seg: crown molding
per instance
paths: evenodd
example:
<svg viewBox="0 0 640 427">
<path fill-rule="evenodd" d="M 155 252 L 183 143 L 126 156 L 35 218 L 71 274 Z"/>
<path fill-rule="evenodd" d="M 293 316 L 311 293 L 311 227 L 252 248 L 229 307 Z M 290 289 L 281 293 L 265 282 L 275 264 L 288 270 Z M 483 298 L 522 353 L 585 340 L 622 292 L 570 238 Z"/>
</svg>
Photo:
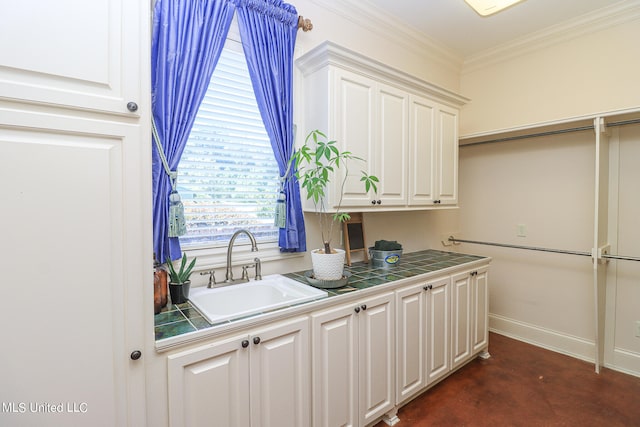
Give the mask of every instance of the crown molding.
<svg viewBox="0 0 640 427">
<path fill-rule="evenodd" d="M 368 2 L 361 0 L 345 0 L 341 1 L 329 0 L 309 0 L 320 7 L 336 14 L 356 25 L 374 33 L 384 34 L 385 38 L 420 56 L 426 57 L 444 66 L 453 72 L 459 73 L 463 63 L 463 58 L 452 51 L 444 45 L 422 33 L 411 28 L 401 21 Z"/>
<path fill-rule="evenodd" d="M 393 83 L 436 98 L 439 101 L 458 108 L 471 100 L 447 89 L 426 81 L 339 45 L 327 40 L 296 59 L 296 65 L 305 77 L 317 72 L 330 65 L 351 71 L 355 73 Z"/>
<path fill-rule="evenodd" d="M 469 57 L 464 60 L 461 73 L 463 75 L 497 63 L 502 62 L 549 47 L 553 45 L 623 24 L 632 21 L 640 19 L 640 0 L 627 0 L 578 17 L 574 19 L 545 29 Z"/>
</svg>

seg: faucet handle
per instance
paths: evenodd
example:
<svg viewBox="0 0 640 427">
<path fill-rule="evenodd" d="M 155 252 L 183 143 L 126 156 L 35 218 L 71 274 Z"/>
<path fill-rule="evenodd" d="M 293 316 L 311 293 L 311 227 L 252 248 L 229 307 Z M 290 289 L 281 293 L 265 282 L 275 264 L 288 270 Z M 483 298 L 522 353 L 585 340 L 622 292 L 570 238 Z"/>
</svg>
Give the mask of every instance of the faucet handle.
<svg viewBox="0 0 640 427">
<path fill-rule="evenodd" d="M 249 281 L 248 271 L 249 265 L 243 265 L 242 268 L 242 275 L 241 279 L 247 281 Z"/>
<path fill-rule="evenodd" d="M 215 274 L 215 270 L 211 270 L 209 271 L 201 272 L 200 275 L 209 275 L 209 279 L 208 283 L 207 288 L 212 288 L 212 286 L 218 284 L 216 283 Z"/>
<path fill-rule="evenodd" d="M 257 256 L 255 259 L 254 257 L 255 267 L 255 280 L 262 280 L 261 269 L 261 262 L 259 258 Z"/>
</svg>

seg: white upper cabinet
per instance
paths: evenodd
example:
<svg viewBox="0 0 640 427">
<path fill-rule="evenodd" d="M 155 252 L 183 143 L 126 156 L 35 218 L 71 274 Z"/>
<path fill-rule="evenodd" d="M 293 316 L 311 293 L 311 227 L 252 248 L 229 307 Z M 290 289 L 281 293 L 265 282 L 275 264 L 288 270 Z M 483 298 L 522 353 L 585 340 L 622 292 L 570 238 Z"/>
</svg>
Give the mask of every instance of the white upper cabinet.
<svg viewBox="0 0 640 427">
<path fill-rule="evenodd" d="M 411 95 L 410 103 L 409 160 L 410 158 L 409 191 L 408 205 L 413 206 L 430 206 L 457 205 L 458 137 L 458 113 L 457 109 L 443 105 L 424 97 Z"/>
<path fill-rule="evenodd" d="M 94 0 L 86 2 L 74 0 L 42 1 L 22 0 L 2 9 L 0 20 L 0 98 L 25 101 L 52 106 L 67 107 L 78 110 L 95 111 L 138 116 L 127 108 L 128 102 L 141 103 L 141 76 L 140 58 L 149 53 L 141 49 L 140 38 L 149 39 L 149 35 L 140 32 L 142 20 L 148 20 L 148 4 L 140 1 L 120 0 Z"/>
<path fill-rule="evenodd" d="M 351 162 L 344 188 L 340 178 L 336 178 L 328 196 L 328 209 L 337 207 L 342 193 L 342 207 L 355 208 L 361 211 L 419 209 L 427 209 L 457 205 L 458 143 L 458 109 L 467 99 L 326 41 L 295 61 L 302 74 L 304 134 L 316 128 L 327 133 L 328 138 L 337 140 L 342 150 L 348 150 L 365 162 Z M 360 179 L 362 171 L 376 175 L 380 180 L 377 194 L 371 191 L 367 193 Z"/>
</svg>

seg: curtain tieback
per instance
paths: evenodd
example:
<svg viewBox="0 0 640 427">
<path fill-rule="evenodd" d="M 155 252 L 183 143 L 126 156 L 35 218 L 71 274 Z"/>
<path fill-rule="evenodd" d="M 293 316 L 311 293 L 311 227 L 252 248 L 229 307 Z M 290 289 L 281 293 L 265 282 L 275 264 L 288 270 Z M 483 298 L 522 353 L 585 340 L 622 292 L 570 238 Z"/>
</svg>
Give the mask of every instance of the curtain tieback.
<svg viewBox="0 0 640 427">
<path fill-rule="evenodd" d="M 184 216 L 184 207 L 181 201 L 180 195 L 177 191 L 177 182 L 178 172 L 170 169 L 159 138 L 157 131 L 154 117 L 152 115 L 152 132 L 155 143 L 165 171 L 169 177 L 172 189 L 169 195 L 168 237 L 178 237 L 186 234 L 186 224 Z"/>
</svg>

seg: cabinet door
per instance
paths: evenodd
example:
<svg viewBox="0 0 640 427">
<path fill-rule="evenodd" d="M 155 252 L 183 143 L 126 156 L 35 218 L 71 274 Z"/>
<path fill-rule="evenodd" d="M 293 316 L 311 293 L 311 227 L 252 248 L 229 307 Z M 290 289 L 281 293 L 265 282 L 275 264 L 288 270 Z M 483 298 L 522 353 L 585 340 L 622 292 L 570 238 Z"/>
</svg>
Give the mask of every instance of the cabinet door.
<svg viewBox="0 0 640 427">
<path fill-rule="evenodd" d="M 389 293 L 362 301 L 361 310 L 358 314 L 359 353 L 358 357 L 359 371 L 359 409 L 361 426 L 368 424 L 392 409 L 395 404 L 395 338 L 393 300 L 393 293 Z"/>
<path fill-rule="evenodd" d="M 150 248 L 140 227 L 151 215 L 145 202 L 149 154 L 140 141 L 148 141 L 139 126 L 40 113 L 3 104 L 0 99 L 0 179 L 4 184 L 0 222 L 6 225 L 1 235 L 10 259 L 3 261 L 1 290 L 8 298 L 2 313 L 8 319 L 20 319 L 20 327 L 6 327 L 3 332 L 3 352 L 0 377 L 6 386 L 0 389 L 0 402 L 71 402 L 89 410 L 81 414 L 82 424 L 144 425 L 145 349 L 145 318 L 151 315 L 151 305 L 145 305 L 150 283 Z M 71 412 L 56 414 L 55 421 L 45 411 L 27 414 L 1 414 L 7 424 L 60 425 L 78 423 L 78 415 Z M 135 361 L 128 356 L 135 350 L 142 351 L 142 359 Z M 71 274 L 58 274 L 60 261 Z"/>
<path fill-rule="evenodd" d="M 436 192 L 435 197 L 439 205 L 455 205 L 457 201 L 458 173 L 458 110 L 440 105 L 438 111 L 437 120 L 438 132 L 437 130 L 438 138 L 437 163 Z"/>
<path fill-rule="evenodd" d="M 473 302 L 474 314 L 473 319 L 474 321 L 472 339 L 472 349 L 474 354 L 487 347 L 488 345 L 488 268 L 485 267 L 474 271 L 473 280 Z"/>
<path fill-rule="evenodd" d="M 169 419 L 171 427 L 213 425 L 242 427 L 250 425 L 249 347 L 243 347 L 242 342 L 248 342 L 248 336 L 239 337 L 168 356 L 168 365 Z"/>
<path fill-rule="evenodd" d="M 448 277 L 427 283 L 430 288 L 426 295 L 427 299 L 426 308 L 427 338 L 426 342 L 427 346 L 426 354 L 427 358 L 427 384 L 430 384 L 447 374 L 450 370 L 451 365 L 450 352 L 450 285 L 451 279 Z"/>
<path fill-rule="evenodd" d="M 342 189 L 342 179 L 345 169 L 341 168 L 334 179 L 333 193 L 331 197 L 334 208 L 338 205 L 341 191 L 343 194 L 343 206 L 371 206 L 372 195 L 366 192 L 363 184 L 360 180 L 362 171 L 372 174 L 376 174 L 375 167 L 376 146 L 374 126 L 375 106 L 375 82 L 361 75 L 342 70 L 335 70 L 334 77 L 334 85 L 336 93 L 335 118 L 335 128 L 332 135 L 328 136 L 337 140 L 341 150 L 347 150 L 364 161 L 351 160 L 347 179 Z"/>
<path fill-rule="evenodd" d="M 399 404 L 426 386 L 425 367 L 426 332 L 425 327 L 425 285 L 421 284 L 409 287 L 396 291 L 396 325 L 397 369 L 396 399 Z"/>
<path fill-rule="evenodd" d="M 377 117 L 378 133 L 377 149 L 375 154 L 376 170 L 377 176 L 380 180 L 376 200 L 382 207 L 395 206 L 404 206 L 407 202 L 407 171 L 408 127 L 408 93 L 389 85 L 378 84 L 377 98 L 378 112 Z"/>
<path fill-rule="evenodd" d="M 344 426 L 356 426 L 358 421 L 357 410 L 357 354 L 358 350 L 356 314 L 354 310 L 354 305 L 345 305 L 317 313 L 312 315 L 312 403 L 313 425 L 325 427 Z"/>
<path fill-rule="evenodd" d="M 3 98 L 26 100 L 30 102 L 90 111 L 96 111 L 132 115 L 126 106 L 129 101 L 142 103 L 140 77 L 149 78 L 141 70 L 142 61 L 148 62 L 148 48 L 140 43 L 140 37 L 150 33 L 147 26 L 149 3 L 143 1 L 121 0 L 95 0 L 91 1 L 61 0 L 53 2 L 24 0 L 4 7 L 0 16 L 0 93 Z"/>
<path fill-rule="evenodd" d="M 437 129 L 436 121 L 437 106 L 434 102 L 422 97 L 412 96 L 410 104 L 409 160 L 410 164 L 409 177 L 408 204 L 412 206 L 431 206 L 435 198 L 435 180 L 437 171 L 436 160 L 437 153 L 436 136 Z"/>
<path fill-rule="evenodd" d="M 452 345 L 451 349 L 452 353 L 452 369 L 456 368 L 466 361 L 471 355 L 471 330 L 472 308 L 471 277 L 470 272 L 465 272 L 452 276 Z"/>
<path fill-rule="evenodd" d="M 310 425 L 310 351 L 308 317 L 291 320 L 252 335 L 251 340 L 251 367 L 250 371 L 251 391 L 251 427 L 293 427 Z M 221 423 L 215 425 L 235 425 Z"/>
</svg>

